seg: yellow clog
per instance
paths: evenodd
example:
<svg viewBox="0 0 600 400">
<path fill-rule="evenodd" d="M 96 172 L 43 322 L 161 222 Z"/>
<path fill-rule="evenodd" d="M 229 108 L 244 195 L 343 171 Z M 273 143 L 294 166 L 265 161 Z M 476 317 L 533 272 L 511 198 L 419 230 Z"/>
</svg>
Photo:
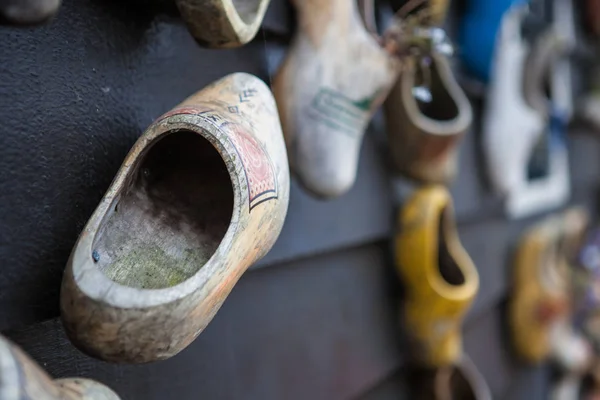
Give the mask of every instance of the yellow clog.
<svg viewBox="0 0 600 400">
<path fill-rule="evenodd" d="M 461 323 L 478 290 L 479 280 L 477 271 L 472 261 L 460 242 L 457 233 L 451 196 L 443 186 L 429 186 L 417 190 L 406 203 L 400 212 L 398 221 L 400 230 L 395 239 L 395 259 L 396 267 L 406 287 L 406 297 L 403 309 L 405 326 L 410 338 L 418 348 L 417 361 L 429 367 L 440 367 L 457 363 L 462 354 Z"/>
<path fill-rule="evenodd" d="M 564 319 L 569 310 L 570 297 L 568 265 L 569 260 L 583 235 L 587 225 L 588 215 L 583 209 L 573 208 L 561 214 L 551 216 L 529 229 L 524 235 L 517 251 L 514 268 L 514 281 L 513 292 L 509 306 L 509 320 L 514 347 L 519 356 L 525 361 L 531 363 L 539 363 L 560 349 L 552 349 L 558 345 L 552 342 L 551 335 L 554 325 Z"/>
</svg>

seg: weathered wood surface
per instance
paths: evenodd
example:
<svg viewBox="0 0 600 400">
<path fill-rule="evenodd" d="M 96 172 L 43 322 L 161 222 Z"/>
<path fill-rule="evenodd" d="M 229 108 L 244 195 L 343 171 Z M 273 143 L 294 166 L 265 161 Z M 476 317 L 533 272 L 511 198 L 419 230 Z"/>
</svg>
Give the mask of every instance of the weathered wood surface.
<svg viewBox="0 0 600 400">
<path fill-rule="evenodd" d="M 289 169 L 275 102 L 268 87 L 255 76 L 238 72 L 221 79 L 186 100 L 153 123 L 134 145 L 110 187 L 79 237 L 67 265 L 61 292 L 61 313 L 67 332 L 76 345 L 91 355 L 115 362 L 147 362 L 168 358 L 179 352 L 198 336 L 210 321 L 244 271 L 269 251 L 281 231 L 289 200 Z"/>
</svg>

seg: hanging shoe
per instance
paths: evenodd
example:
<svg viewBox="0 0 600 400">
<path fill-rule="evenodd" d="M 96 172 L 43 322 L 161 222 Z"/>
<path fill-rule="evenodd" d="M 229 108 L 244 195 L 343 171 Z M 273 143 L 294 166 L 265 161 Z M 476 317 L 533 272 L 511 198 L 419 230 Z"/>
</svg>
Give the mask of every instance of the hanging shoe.
<svg viewBox="0 0 600 400">
<path fill-rule="evenodd" d="M 398 59 L 384 48 L 375 37 L 367 31 L 360 17 L 354 0 L 293 0 L 298 16 L 298 29 L 288 54 L 274 80 L 273 88 L 278 105 L 292 170 L 305 188 L 317 197 L 330 198 L 338 196 L 349 190 L 355 181 L 360 147 L 367 126 L 374 112 L 386 97 L 397 76 L 399 65 Z"/>
<path fill-rule="evenodd" d="M 564 356 L 563 344 L 572 349 L 571 343 L 567 343 L 562 339 L 566 336 L 560 333 L 565 329 L 557 328 L 557 324 L 564 324 L 568 317 L 570 305 L 568 274 L 568 260 L 573 244 L 582 238 L 587 226 L 588 216 L 583 209 L 573 208 L 559 215 L 551 216 L 529 229 L 522 238 L 515 259 L 513 292 L 509 306 L 509 318 L 515 350 L 522 359 L 530 363 L 539 363 L 550 357 L 567 360 L 577 354 L 567 351 L 570 356 Z M 558 338 L 552 341 L 552 337 Z"/>
<path fill-rule="evenodd" d="M 0 400 L 22 400 L 26 399 L 37 400 L 119 400 L 117 394 L 107 387 L 97 382 L 88 379 L 78 378 L 59 379 L 54 381 L 32 360 L 18 347 L 0 335 Z"/>
<path fill-rule="evenodd" d="M 543 132 L 544 125 L 543 116 L 525 101 L 523 90 L 525 63 L 528 51 L 528 46 L 520 35 L 522 21 L 527 11 L 525 7 L 514 6 L 505 13 L 499 32 L 494 59 L 493 69 L 483 119 L 483 145 L 489 178 L 496 191 L 506 195 L 526 181 L 526 167 L 530 155 Z"/>
<path fill-rule="evenodd" d="M 498 43 L 502 21 L 505 14 L 513 5 L 518 4 L 528 3 L 528 0 L 467 0 L 465 15 L 461 19 L 461 23 L 459 27 L 459 37 L 460 53 L 463 64 L 470 75 L 485 83 L 494 81 L 490 77 L 493 68 L 494 50 Z"/>
<path fill-rule="evenodd" d="M 154 122 L 134 145 L 110 187 L 81 234 L 73 250 L 64 275 L 61 294 L 62 317 L 67 333 L 75 345 L 89 354 L 108 361 L 125 362 L 147 362 L 171 357 L 191 343 L 209 323 L 244 271 L 268 252 L 279 235 L 287 210 L 289 195 L 289 174 L 284 143 L 274 100 L 267 86 L 256 77 L 242 72 L 227 76 L 200 91 Z"/>
<path fill-rule="evenodd" d="M 2 0 L 0 3 L 0 23 L 12 25 L 32 25 L 42 23 L 51 18 L 57 12 L 62 0 Z"/>
<path fill-rule="evenodd" d="M 447 56 L 436 52 L 422 57 L 413 57 L 404 69 L 385 103 L 386 120 L 392 163 L 397 171 L 414 180 L 431 183 L 448 183 L 457 175 L 458 161 L 458 144 L 470 126 L 473 118 L 472 109 L 469 101 L 457 82 L 451 70 Z M 429 93 L 423 98 L 419 93 L 427 86 Z"/>
<path fill-rule="evenodd" d="M 405 326 L 416 353 L 415 358 L 420 364 L 429 367 L 442 367 L 454 364 L 462 357 L 461 323 L 477 292 L 479 285 L 478 273 L 469 256 L 459 241 L 451 197 L 447 190 L 441 186 L 430 186 L 416 190 L 403 207 L 398 218 L 399 230 L 395 240 L 395 265 L 406 289 L 406 297 L 403 308 Z"/>
<path fill-rule="evenodd" d="M 269 4 L 270 0 L 174 0 L 191 34 L 200 45 L 210 48 L 234 48 L 244 45 L 254 38 L 259 29 Z"/>
<path fill-rule="evenodd" d="M 527 7 L 515 6 L 505 13 L 496 50 L 494 62 L 494 78 L 490 84 L 483 122 L 483 145 L 489 178 L 496 192 L 506 197 L 506 211 L 511 218 L 519 218 L 563 205 L 570 197 L 570 188 L 566 130 L 568 115 L 566 94 L 562 84 L 563 76 L 552 71 L 557 64 L 557 59 L 567 49 L 567 43 L 561 39 L 553 29 L 545 31 L 536 41 L 530 53 L 520 33 L 523 20 L 527 13 Z M 549 99 L 545 91 L 548 82 L 551 92 Z"/>
</svg>

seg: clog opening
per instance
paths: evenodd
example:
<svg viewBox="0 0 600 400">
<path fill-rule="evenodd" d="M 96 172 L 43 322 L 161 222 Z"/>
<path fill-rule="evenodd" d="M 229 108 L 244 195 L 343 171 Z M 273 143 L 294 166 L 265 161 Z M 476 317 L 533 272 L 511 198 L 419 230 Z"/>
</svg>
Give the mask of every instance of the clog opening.
<svg viewBox="0 0 600 400">
<path fill-rule="evenodd" d="M 233 4 L 237 10 L 238 14 L 245 24 L 251 25 L 254 21 L 258 12 L 262 0 L 232 0 Z"/>
<path fill-rule="evenodd" d="M 176 131 L 163 136 L 145 153 L 131 170 L 129 179 L 119 198 L 111 207 L 110 215 L 105 218 L 94 241 L 92 257 L 98 268 L 110 279 L 125 286 L 146 289 L 157 289 L 175 286 L 191 277 L 211 258 L 225 235 L 231 220 L 233 211 L 234 195 L 229 173 L 223 160 L 212 144 L 198 134 L 188 131 Z"/>
<path fill-rule="evenodd" d="M 447 89 L 445 84 L 440 75 L 435 62 L 432 62 L 427 73 L 420 67 L 415 82 L 428 88 L 431 94 L 431 101 L 427 102 L 415 98 L 420 111 L 427 118 L 438 121 L 449 121 L 457 118 L 459 114 L 459 110 L 456 102 Z"/>
<path fill-rule="evenodd" d="M 450 285 L 461 285 L 465 283 L 465 276 L 450 251 L 448 241 L 448 236 L 451 230 L 448 226 L 449 222 L 448 220 L 447 209 L 443 209 L 445 210 L 440 214 L 438 234 L 438 266 L 441 277 Z"/>
<path fill-rule="evenodd" d="M 466 376 L 460 367 L 451 367 L 440 370 L 436 376 L 435 381 L 435 394 L 434 399 L 439 400 L 446 399 L 450 400 L 454 399 L 469 400 L 488 400 L 483 396 L 478 396 L 477 388 L 474 387 L 474 383 L 470 381 L 474 378 Z"/>
</svg>

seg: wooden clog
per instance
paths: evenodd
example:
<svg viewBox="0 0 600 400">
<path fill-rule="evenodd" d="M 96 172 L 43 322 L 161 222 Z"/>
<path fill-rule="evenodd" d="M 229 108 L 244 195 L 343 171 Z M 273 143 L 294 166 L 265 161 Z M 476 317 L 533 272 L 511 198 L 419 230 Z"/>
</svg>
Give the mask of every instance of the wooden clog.
<svg viewBox="0 0 600 400">
<path fill-rule="evenodd" d="M 491 392 L 481 373 L 478 371 L 475 365 L 467 355 L 463 355 L 458 363 L 452 367 L 448 367 L 438 370 L 434 384 L 435 396 L 435 400 L 492 400 Z"/>
<path fill-rule="evenodd" d="M 588 216 L 584 210 L 575 208 L 558 215 L 551 216 L 531 228 L 525 233 L 517 250 L 514 267 L 514 278 L 513 291 L 509 306 L 509 320 L 514 347 L 520 358 L 529 363 L 539 363 L 553 356 L 556 360 L 572 358 L 575 354 L 570 350 L 565 353 L 564 347 L 572 344 L 564 342 L 564 330 L 558 325 L 567 323 L 570 304 L 568 269 L 569 248 L 582 237 L 587 225 Z M 561 362 L 566 365 L 570 362 Z"/>
<path fill-rule="evenodd" d="M 199 44 L 211 48 L 232 48 L 242 46 L 254 38 L 262 22 L 270 0 L 175 0 L 189 31 Z"/>
<path fill-rule="evenodd" d="M 289 195 L 289 173 L 284 143 L 274 100 L 268 87 L 256 77 L 242 72 L 225 77 L 192 96 L 153 123 L 134 145 L 104 197 L 86 225 L 73 250 L 64 275 L 61 296 L 62 317 L 67 333 L 75 345 L 87 353 L 105 360 L 120 362 L 146 362 L 168 358 L 179 352 L 198 336 L 210 321 L 245 270 L 269 251 L 280 233 L 287 210 Z"/>
<path fill-rule="evenodd" d="M 306 189 L 317 197 L 330 198 L 344 194 L 353 184 L 356 176 L 359 152 L 366 127 L 375 111 L 384 100 L 396 79 L 399 68 L 399 59 L 383 48 L 374 36 L 367 31 L 360 17 L 354 0 L 293 0 L 298 16 L 298 30 L 288 54 L 274 80 L 273 88 L 278 105 L 292 170 Z"/>
<path fill-rule="evenodd" d="M 495 190 L 506 197 L 506 210 L 509 217 L 518 218 L 561 206 L 569 199 L 570 191 L 568 154 L 565 139 L 566 121 L 558 106 L 569 102 L 558 95 L 548 99 L 544 91 L 546 79 L 551 68 L 551 62 L 564 46 L 561 39 L 550 31 L 537 40 L 531 50 L 521 35 L 522 22 L 528 12 L 526 6 L 513 6 L 506 12 L 501 25 L 493 68 L 494 79 L 490 82 L 483 122 L 483 145 L 489 178 Z M 551 91 L 563 85 L 552 83 L 563 79 L 550 79 Z M 535 168 L 531 168 L 535 155 L 543 161 Z"/>
<path fill-rule="evenodd" d="M 119 396 L 106 386 L 92 380 L 80 378 L 73 378 L 53 380 L 32 360 L 17 346 L 4 337 L 0 336 L 0 400 L 119 400 Z"/>
<path fill-rule="evenodd" d="M 32 25 L 42 23 L 51 18 L 57 12 L 62 0 L 0 0 L 0 22 L 4 24 L 17 25 Z"/>
<path fill-rule="evenodd" d="M 426 56 L 429 60 L 429 66 L 421 66 L 423 57 L 413 57 L 404 69 L 384 105 L 392 163 L 396 170 L 406 176 L 417 181 L 433 183 L 449 183 L 457 173 L 458 163 L 458 144 L 471 125 L 473 116 L 470 102 L 458 84 L 451 69 L 446 55 L 434 52 Z M 432 96 L 429 102 L 422 101 L 415 96 L 415 88 L 423 85 L 427 81 Z"/>
<path fill-rule="evenodd" d="M 465 353 L 456 364 L 435 369 L 416 369 L 410 372 L 410 383 L 412 398 L 422 400 L 492 400 L 491 392 L 483 377 L 474 364 Z"/>
<path fill-rule="evenodd" d="M 398 217 L 399 232 L 394 240 L 396 268 L 404 284 L 406 295 L 403 305 L 405 327 L 414 345 L 416 361 L 425 366 L 432 367 L 442 367 L 455 364 L 462 357 L 461 323 L 478 290 L 479 282 L 477 270 L 459 240 L 455 223 L 452 201 L 449 192 L 442 186 L 431 186 L 417 189 L 404 205 Z"/>
</svg>

